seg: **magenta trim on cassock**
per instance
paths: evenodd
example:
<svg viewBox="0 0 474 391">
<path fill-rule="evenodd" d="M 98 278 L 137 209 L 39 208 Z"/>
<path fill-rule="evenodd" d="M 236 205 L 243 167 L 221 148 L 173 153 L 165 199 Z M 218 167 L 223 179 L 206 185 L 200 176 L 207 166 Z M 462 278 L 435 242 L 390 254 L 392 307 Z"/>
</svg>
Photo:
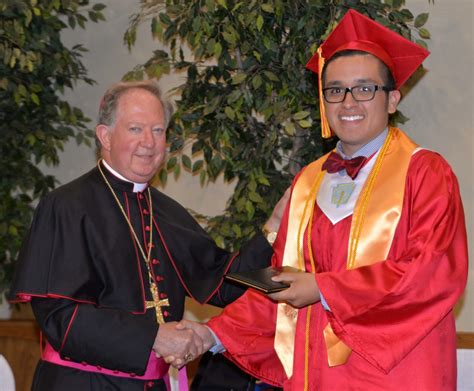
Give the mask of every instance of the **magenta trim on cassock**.
<svg viewBox="0 0 474 391">
<path fill-rule="evenodd" d="M 168 373 L 169 365 L 165 363 L 165 361 L 156 357 L 152 350 L 145 373 L 141 376 L 129 373 L 121 372 L 116 370 L 112 370 L 91 365 L 84 363 L 78 363 L 62 359 L 57 351 L 54 350 L 50 344 L 46 341 L 44 349 L 42 353 L 42 360 L 50 362 L 54 364 L 77 369 L 82 371 L 99 373 L 112 376 L 146 380 L 157 380 L 163 378 Z"/>
</svg>

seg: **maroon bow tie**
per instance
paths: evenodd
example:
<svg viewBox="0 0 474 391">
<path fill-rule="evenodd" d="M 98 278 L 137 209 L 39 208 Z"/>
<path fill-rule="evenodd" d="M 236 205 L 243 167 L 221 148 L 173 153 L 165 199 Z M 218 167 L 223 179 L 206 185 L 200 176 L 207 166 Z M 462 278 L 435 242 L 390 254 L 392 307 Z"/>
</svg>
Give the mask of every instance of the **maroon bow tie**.
<svg viewBox="0 0 474 391">
<path fill-rule="evenodd" d="M 322 166 L 322 170 L 326 170 L 328 173 L 333 173 L 338 172 L 345 169 L 348 175 L 354 180 L 357 176 L 360 170 L 364 165 L 367 159 L 366 157 L 360 156 L 351 159 L 345 160 L 338 154 L 332 151 Z"/>
</svg>

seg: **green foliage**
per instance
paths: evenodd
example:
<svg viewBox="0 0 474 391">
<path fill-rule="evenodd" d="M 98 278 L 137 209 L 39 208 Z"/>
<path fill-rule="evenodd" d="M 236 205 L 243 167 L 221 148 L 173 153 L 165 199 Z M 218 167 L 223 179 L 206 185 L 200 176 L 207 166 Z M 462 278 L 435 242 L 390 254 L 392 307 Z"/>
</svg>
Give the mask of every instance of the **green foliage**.
<svg viewBox="0 0 474 391">
<path fill-rule="evenodd" d="M 32 218 L 32 203 L 55 186 L 55 178 L 42 173 L 37 166 L 41 162 L 54 165 L 58 163 L 58 152 L 69 138 L 75 138 L 78 144 L 83 142 L 90 146 L 92 132 L 85 127 L 89 121 L 78 108 L 70 106 L 62 97 L 66 88 L 72 88 L 79 79 L 90 84 L 94 82 L 86 76 L 86 71 L 81 61 L 82 53 L 87 50 L 80 45 L 68 49 L 61 41 L 60 32 L 69 26 L 73 28 L 77 25 L 83 27 L 88 19 L 96 21 L 105 19 L 100 11 L 105 7 L 100 4 L 90 5 L 88 0 L 0 0 L 0 135 L 0 177 L 0 293 L 8 287 L 15 259 Z"/>
<path fill-rule="evenodd" d="M 205 219 L 211 233 L 220 245 L 230 247 L 239 244 L 254 233 L 265 220 L 297 171 L 327 150 L 333 144 L 321 140 L 316 76 L 305 70 L 305 65 L 320 44 L 349 8 L 353 8 L 403 35 L 424 45 L 422 38 L 429 38 L 429 33 L 422 27 L 428 18 L 426 13 L 415 18 L 409 10 L 403 8 L 404 0 L 297 0 L 293 1 L 275 0 L 193 0 L 142 0 L 140 12 L 132 16 L 130 25 L 124 39 L 129 48 L 136 43 L 136 28 L 142 23 L 150 23 L 152 36 L 169 46 L 169 53 L 158 49 L 145 64 L 136 66 L 124 79 L 158 78 L 172 70 L 186 75 L 185 82 L 177 89 L 180 96 L 169 132 L 171 160 L 158 176 L 164 182 L 169 172 L 179 175 L 181 167 L 199 176 L 203 185 L 222 174 L 226 181 L 234 181 L 236 187 L 223 215 Z"/>
</svg>

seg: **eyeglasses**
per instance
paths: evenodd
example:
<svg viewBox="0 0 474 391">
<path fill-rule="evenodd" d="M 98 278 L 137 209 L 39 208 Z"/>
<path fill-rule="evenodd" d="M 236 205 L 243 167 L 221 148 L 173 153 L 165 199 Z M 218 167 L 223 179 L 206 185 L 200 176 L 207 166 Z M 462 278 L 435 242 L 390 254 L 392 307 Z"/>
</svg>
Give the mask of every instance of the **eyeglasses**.
<svg viewBox="0 0 474 391">
<path fill-rule="evenodd" d="M 347 92 L 351 93 L 354 100 L 360 102 L 373 100 L 377 90 L 386 91 L 390 91 L 391 89 L 385 86 L 371 85 L 357 85 L 352 87 L 341 87 L 335 86 L 333 87 L 323 88 L 323 95 L 326 102 L 331 103 L 340 103 L 344 101 L 346 97 Z"/>
</svg>

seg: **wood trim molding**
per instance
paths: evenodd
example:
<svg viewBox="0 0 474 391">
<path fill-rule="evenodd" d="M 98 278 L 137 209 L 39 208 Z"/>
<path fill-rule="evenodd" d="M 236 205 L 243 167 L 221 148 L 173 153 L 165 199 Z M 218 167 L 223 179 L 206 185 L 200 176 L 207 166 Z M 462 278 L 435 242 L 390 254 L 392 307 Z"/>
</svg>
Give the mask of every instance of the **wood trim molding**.
<svg viewBox="0 0 474 391">
<path fill-rule="evenodd" d="M 24 339 L 28 340 L 39 341 L 39 335 L 40 331 L 39 328 L 34 320 L 0 320 L 0 337 L 7 337 L 19 339 Z"/>
<path fill-rule="evenodd" d="M 460 349 L 474 349 L 474 332 L 457 332 L 457 348 Z"/>
</svg>

